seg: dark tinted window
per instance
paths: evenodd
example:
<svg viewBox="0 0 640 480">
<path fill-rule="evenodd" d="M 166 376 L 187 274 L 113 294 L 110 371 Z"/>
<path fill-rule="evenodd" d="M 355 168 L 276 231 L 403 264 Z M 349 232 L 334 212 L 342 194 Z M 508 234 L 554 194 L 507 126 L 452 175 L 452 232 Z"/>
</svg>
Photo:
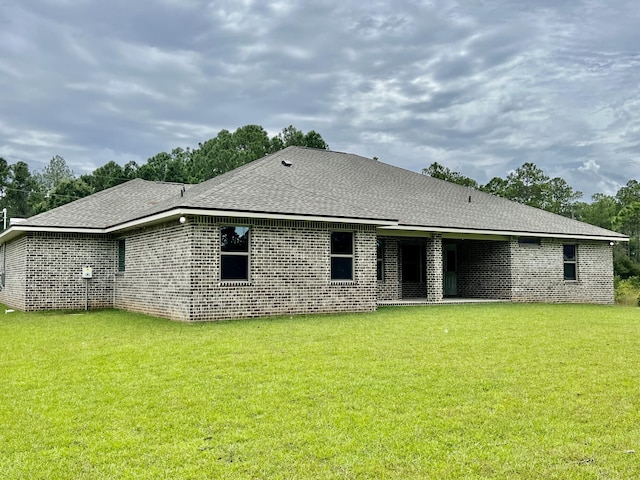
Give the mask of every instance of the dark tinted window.
<svg viewBox="0 0 640 480">
<path fill-rule="evenodd" d="M 221 248 L 222 252 L 249 252 L 249 227 L 243 226 L 226 226 L 222 227 L 221 244 Z"/>
<path fill-rule="evenodd" d="M 383 280 L 384 252 L 384 242 L 381 240 L 377 240 L 377 280 Z"/>
<path fill-rule="evenodd" d="M 577 277 L 576 272 L 576 264 L 574 263 L 565 263 L 564 266 L 564 279 L 567 280 L 576 280 Z"/>
<path fill-rule="evenodd" d="M 353 259 L 349 257 L 333 257 L 331 260 L 331 276 L 332 280 L 352 280 L 353 263 Z"/>
<path fill-rule="evenodd" d="M 331 232 L 331 280 L 353 280 L 353 232 Z"/>
<path fill-rule="evenodd" d="M 563 246 L 564 254 L 564 260 L 567 261 L 575 261 L 576 259 L 576 250 L 575 245 L 565 245 Z"/>
<path fill-rule="evenodd" d="M 126 267 L 126 248 L 125 241 L 123 238 L 122 240 L 118 240 L 118 271 L 122 272 L 125 271 Z"/>
<path fill-rule="evenodd" d="M 577 249 L 576 245 L 572 244 L 563 245 L 564 274 L 564 280 L 577 280 Z"/>
<path fill-rule="evenodd" d="M 242 255 L 223 255 L 221 258 L 221 278 L 224 280 L 248 280 L 248 256 Z"/>
<path fill-rule="evenodd" d="M 249 245 L 250 229 L 246 226 L 223 226 L 221 229 L 221 270 L 220 272 L 221 280 L 240 281 L 249 281 Z"/>
<path fill-rule="evenodd" d="M 349 255 L 353 253 L 353 232 L 332 232 L 331 237 L 331 254 L 345 254 Z"/>
</svg>

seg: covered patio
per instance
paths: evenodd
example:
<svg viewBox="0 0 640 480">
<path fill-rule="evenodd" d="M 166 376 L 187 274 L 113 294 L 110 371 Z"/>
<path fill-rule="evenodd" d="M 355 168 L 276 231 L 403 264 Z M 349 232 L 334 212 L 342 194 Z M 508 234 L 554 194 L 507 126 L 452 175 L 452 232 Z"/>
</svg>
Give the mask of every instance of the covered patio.
<svg viewBox="0 0 640 480">
<path fill-rule="evenodd" d="M 424 234 L 420 232 L 386 235 L 378 230 L 378 305 L 414 305 L 493 302 L 511 300 L 511 238 L 504 236 L 478 235 Z"/>
</svg>

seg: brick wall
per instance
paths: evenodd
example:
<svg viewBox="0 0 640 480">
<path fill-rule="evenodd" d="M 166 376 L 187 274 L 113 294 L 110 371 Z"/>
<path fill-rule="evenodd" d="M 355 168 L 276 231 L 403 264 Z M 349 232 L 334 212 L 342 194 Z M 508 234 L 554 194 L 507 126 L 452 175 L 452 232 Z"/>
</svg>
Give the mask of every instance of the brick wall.
<svg viewBox="0 0 640 480">
<path fill-rule="evenodd" d="M 0 302 L 19 309 L 84 309 L 86 281 L 81 278 L 82 265 L 92 265 L 94 277 L 89 284 L 89 308 L 115 307 L 178 320 L 210 320 L 284 314 L 375 310 L 378 300 L 395 300 L 402 295 L 400 243 L 406 239 L 385 237 L 384 280 L 376 281 L 376 231 L 372 226 L 304 222 L 195 217 L 183 225 L 173 222 L 134 231 L 123 236 L 126 242 L 126 272 L 118 272 L 117 238 L 104 235 L 30 233 L 7 244 L 5 287 L 0 292 Z M 458 242 L 459 296 L 474 298 L 501 298 L 519 301 L 613 303 L 613 264 L 611 247 L 606 242 L 578 242 L 577 259 L 578 280 L 563 280 L 563 242 L 559 240 L 542 239 L 540 244 L 520 244 L 515 240 L 507 242 L 466 240 Z M 237 283 L 220 281 L 220 225 L 242 224 L 251 226 L 250 257 L 250 281 Z M 345 229 L 354 231 L 354 281 L 330 282 L 330 231 Z M 436 301 L 442 297 L 442 238 L 435 236 L 424 245 L 427 255 L 427 293 Z"/>
<path fill-rule="evenodd" d="M 465 298 L 500 299 L 509 299 L 511 295 L 511 249 L 508 241 L 491 241 L 466 240 L 457 242 L 458 270 L 458 296 Z"/>
<path fill-rule="evenodd" d="M 0 248 L 0 253 L 3 257 L 0 260 L 5 262 L 5 278 L 4 285 L 0 293 L 0 302 L 10 307 L 25 310 L 25 295 L 26 287 L 25 283 L 26 273 L 27 243 L 27 237 L 21 237 L 11 242 Z M 6 247 L 6 252 L 2 250 Z"/>
<path fill-rule="evenodd" d="M 367 226 L 302 222 L 268 221 L 217 218 L 213 219 L 197 218 L 194 222 L 194 245 L 206 245 L 193 255 L 192 266 L 192 296 L 191 319 L 204 320 L 286 314 L 357 311 L 371 311 L 377 309 L 376 274 L 376 235 L 374 227 Z M 250 257 L 250 281 L 238 283 L 221 282 L 219 269 L 220 241 L 220 224 L 251 224 Z M 344 229 L 354 231 L 354 267 L 355 277 L 353 282 L 330 282 L 330 231 Z"/>
<path fill-rule="evenodd" d="M 181 320 L 211 320 L 285 314 L 376 310 L 377 305 L 376 284 L 376 239 L 375 228 L 370 226 L 246 219 L 191 217 L 184 226 L 176 223 L 163 225 L 126 236 L 126 272 L 116 274 L 115 307 Z M 248 282 L 220 282 L 220 226 L 233 225 L 250 225 L 250 278 Z M 355 233 L 354 265 L 355 277 L 353 282 L 330 282 L 330 231 L 348 229 Z"/>
<path fill-rule="evenodd" d="M 441 234 L 435 234 L 427 241 L 426 250 L 426 263 L 427 299 L 430 301 L 440 301 L 443 297 L 443 266 L 442 257 L 443 247 Z"/>
<path fill-rule="evenodd" d="M 563 267 L 562 244 L 576 242 L 547 239 L 543 239 L 540 244 L 520 244 L 515 240 L 445 240 L 457 245 L 457 275 L 458 296 L 462 298 L 473 298 L 539 302 L 572 302 L 609 304 L 613 302 L 613 274 L 612 251 L 607 242 L 578 242 L 578 281 L 567 281 L 563 279 Z M 442 239 L 436 235 L 425 243 L 427 259 L 426 274 L 427 284 L 401 284 L 401 251 L 400 246 L 402 242 L 416 243 L 417 240 L 398 237 L 385 237 L 385 280 L 378 283 L 378 297 L 380 301 L 390 301 L 403 298 L 428 297 L 430 301 L 439 301 L 442 297 Z"/>
<path fill-rule="evenodd" d="M 84 309 L 87 304 L 87 282 L 88 284 L 88 308 L 105 308 L 113 306 L 114 242 L 107 236 L 36 232 L 30 233 L 7 245 L 7 266 L 6 285 L 0 296 L 3 302 L 13 307 L 28 311 L 35 310 Z M 93 278 L 89 281 L 82 279 L 82 268 L 85 264 L 93 267 Z"/>
<path fill-rule="evenodd" d="M 569 240 L 541 239 L 541 244 L 518 244 L 517 240 L 510 243 L 512 262 L 512 301 L 587 303 L 613 304 L 614 300 L 613 283 L 613 265 L 612 248 L 605 242 L 587 241 L 577 242 Z M 577 244 L 577 281 L 564 281 L 563 256 L 563 246 L 565 244 Z"/>
<path fill-rule="evenodd" d="M 190 272 L 191 243 L 194 228 L 190 225 L 181 225 L 177 221 L 139 230 L 120 238 L 125 240 L 125 271 L 115 273 L 114 307 L 176 320 L 189 320 L 190 310 L 191 277 Z"/>
<path fill-rule="evenodd" d="M 378 281 L 377 288 L 377 298 L 382 301 L 397 300 L 402 298 L 402 292 L 400 275 L 399 242 L 398 238 L 388 237 L 381 237 L 383 244 L 383 277 L 381 281 Z"/>
</svg>

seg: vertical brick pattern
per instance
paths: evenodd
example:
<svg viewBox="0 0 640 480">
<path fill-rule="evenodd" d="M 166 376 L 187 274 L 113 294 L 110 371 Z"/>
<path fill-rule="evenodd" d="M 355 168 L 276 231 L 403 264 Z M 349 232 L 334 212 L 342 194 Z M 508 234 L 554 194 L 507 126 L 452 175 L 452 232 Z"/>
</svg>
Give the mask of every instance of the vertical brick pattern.
<svg viewBox="0 0 640 480">
<path fill-rule="evenodd" d="M 89 282 L 88 308 L 104 308 L 113 306 L 114 244 L 113 240 L 105 235 L 90 235 L 59 233 L 33 232 L 7 245 L 7 275 L 6 286 L 0 298 L 7 304 L 24 310 L 85 309 L 87 281 L 82 278 L 82 267 L 89 264 L 93 269 L 93 277 Z"/>
<path fill-rule="evenodd" d="M 0 247 L 0 254 L 5 255 L 5 283 L 4 287 L 0 292 L 0 302 L 8 306 L 22 310 L 26 310 L 26 278 L 27 250 L 28 238 L 24 236 L 5 244 L 6 253 L 2 253 L 2 247 Z M 4 260 L 0 257 L 0 262 Z"/>
<path fill-rule="evenodd" d="M 442 234 L 435 234 L 427 241 L 426 248 L 426 278 L 427 282 L 426 291 L 426 297 L 428 301 L 439 301 L 443 299 L 443 283 L 442 238 Z"/>
<path fill-rule="evenodd" d="M 458 242 L 457 253 L 458 260 L 457 265 L 458 296 L 465 298 L 498 299 L 509 299 L 511 295 L 511 249 L 508 241 L 491 241 L 466 240 Z"/>
<path fill-rule="evenodd" d="M 401 280 L 400 276 L 399 239 L 390 237 L 381 237 L 384 243 L 383 254 L 383 279 L 378 281 L 377 298 L 382 301 L 397 300 L 402 297 Z"/>
<path fill-rule="evenodd" d="M 591 303 L 610 304 L 614 303 L 613 279 L 613 264 L 612 249 L 606 242 L 588 241 L 575 242 L 570 240 L 542 239 L 540 245 L 521 245 L 515 240 L 510 243 L 512 262 L 512 300 L 526 302 L 575 303 Z M 578 245 L 577 259 L 578 281 L 564 281 L 563 243 L 573 243 Z"/>
<path fill-rule="evenodd" d="M 192 225 L 182 225 L 177 222 L 172 222 L 136 231 L 121 238 L 125 238 L 125 260 L 126 268 L 124 272 L 118 272 L 115 276 L 115 284 L 114 307 L 176 320 L 189 320 L 190 312 L 191 276 L 190 272 L 191 260 L 191 243 L 194 229 Z M 114 263 L 117 263 L 117 250 L 114 255 Z"/>
</svg>

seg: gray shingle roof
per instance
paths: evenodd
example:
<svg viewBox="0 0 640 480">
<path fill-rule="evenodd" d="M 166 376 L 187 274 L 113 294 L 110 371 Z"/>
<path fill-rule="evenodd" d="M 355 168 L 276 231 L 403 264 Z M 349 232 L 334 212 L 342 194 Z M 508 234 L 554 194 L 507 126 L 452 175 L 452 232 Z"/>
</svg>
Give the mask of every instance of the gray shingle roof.
<svg viewBox="0 0 640 480">
<path fill-rule="evenodd" d="M 235 170 L 197 185 L 188 185 L 184 196 L 180 195 L 181 185 L 135 180 L 36 216 L 26 221 L 23 225 L 76 226 L 103 228 L 180 207 L 208 210 L 229 210 L 238 212 L 314 216 L 396 221 L 402 226 L 458 230 L 518 232 L 524 234 L 548 234 L 582 236 L 599 236 L 624 239 L 623 235 L 501 198 L 356 155 L 297 147 L 291 147 L 257 160 Z M 283 166 L 282 161 L 290 162 L 292 166 Z"/>
<path fill-rule="evenodd" d="M 21 223 L 21 226 L 56 227 L 102 229 L 106 228 L 149 215 L 163 209 L 166 204 L 180 195 L 183 185 L 174 183 L 152 182 L 139 179 L 135 179 L 32 217 Z"/>
</svg>

